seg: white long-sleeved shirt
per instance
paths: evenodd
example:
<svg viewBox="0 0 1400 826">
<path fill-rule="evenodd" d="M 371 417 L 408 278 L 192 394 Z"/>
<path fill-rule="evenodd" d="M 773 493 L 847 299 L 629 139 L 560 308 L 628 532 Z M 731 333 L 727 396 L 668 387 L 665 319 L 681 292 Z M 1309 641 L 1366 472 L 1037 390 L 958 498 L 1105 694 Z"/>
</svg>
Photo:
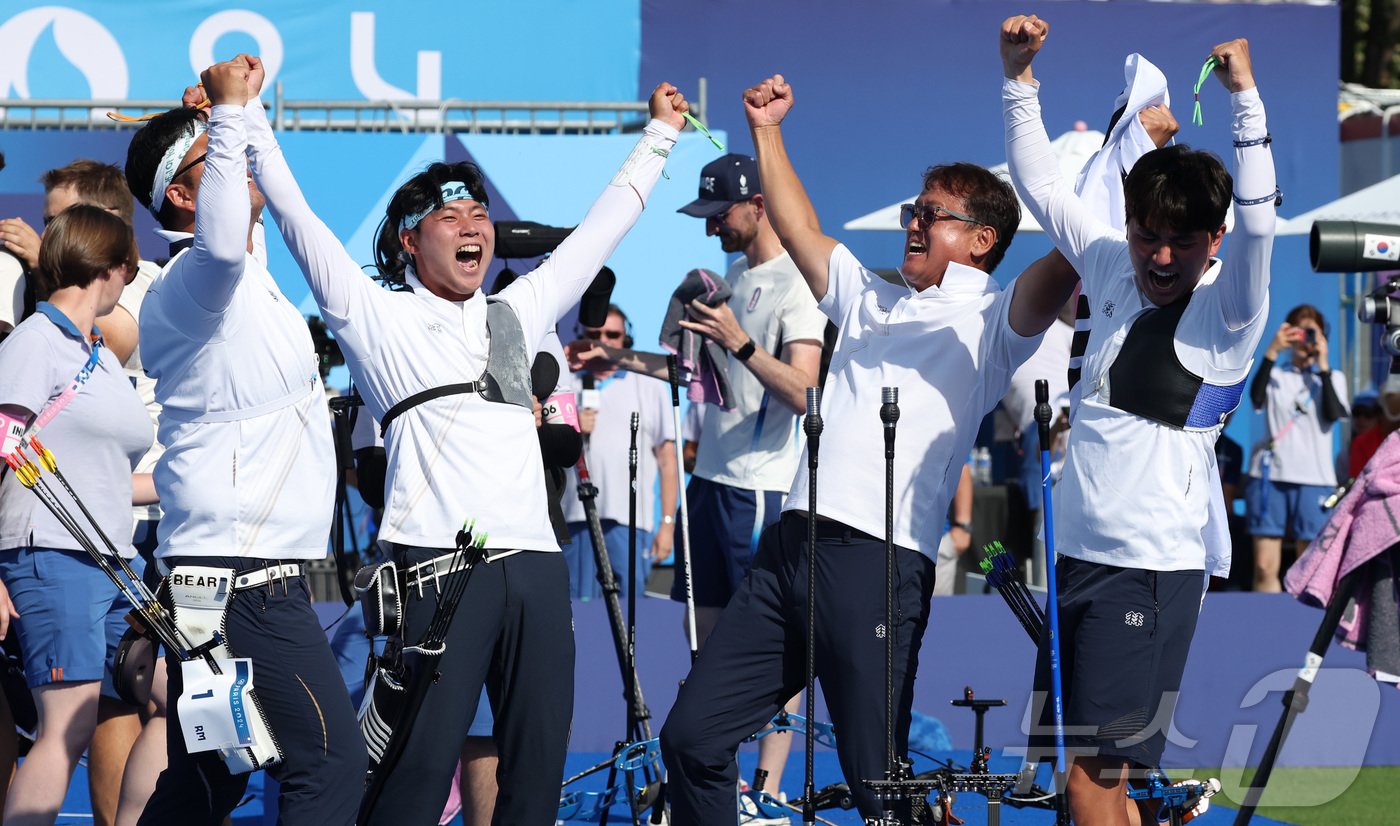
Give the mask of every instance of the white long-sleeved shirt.
<svg viewBox="0 0 1400 826">
<path fill-rule="evenodd" d="M 334 489 L 334 454 L 325 399 L 306 321 L 282 293 L 262 262 L 247 251 L 251 208 L 247 177 L 242 106 L 218 105 L 211 110 L 208 153 L 199 188 L 192 245 L 174 257 L 151 286 L 140 311 L 143 368 L 156 380 L 155 397 L 161 405 L 159 440 L 167 448 L 154 469 L 154 479 L 164 513 L 159 530 L 158 556 L 238 556 L 269 559 L 323 559 L 332 517 Z M 191 238 L 187 233 L 159 231 L 168 242 Z"/>
<path fill-rule="evenodd" d="M 1181 430 L 1109 406 L 1109 372 L 1134 321 L 1154 307 L 1137 290 L 1125 235 L 1095 220 L 1061 177 L 1040 116 L 1037 85 L 1007 79 L 1003 87 L 1007 153 L 1013 183 L 1037 221 L 1084 279 L 1086 292 L 1093 297 L 1092 329 L 1078 389 L 1081 404 L 1071 432 L 1063 480 L 1056 492 L 1057 550 L 1062 554 L 1102 564 L 1166 571 L 1204 569 L 1219 576 L 1229 572 L 1229 543 L 1206 542 L 1211 514 L 1224 515 L 1213 448 L 1219 429 Z M 1248 206 L 1237 204 L 1228 261 L 1214 260 L 1194 293 L 1176 329 L 1175 354 L 1183 367 L 1213 384 L 1230 385 L 1246 378 L 1267 317 L 1269 269 L 1276 218 L 1272 199 Z M 1266 143 L 1234 149 L 1235 197 L 1252 201 L 1277 191 L 1271 151 Z M 1234 140 L 1249 141 L 1267 136 L 1264 111 L 1256 89 L 1232 94 Z"/>
<path fill-rule="evenodd" d="M 339 342 L 370 414 L 379 419 L 396 403 L 426 389 L 479 379 L 487 359 L 486 297 L 482 291 L 459 303 L 435 296 L 409 272 L 410 292 L 388 292 L 364 274 L 326 225 L 314 214 L 294 179 L 258 102 L 248 106 L 253 170 L 292 255 L 298 260 L 325 320 Z M 441 396 L 405 412 L 387 431 L 386 505 L 379 538 L 389 543 L 450 548 L 464 519 L 475 518 L 495 551 L 559 551 L 548 517 L 541 460 L 532 412 L 519 406 L 485 401 L 475 394 Z M 531 359 L 543 336 L 578 299 L 640 214 L 678 131 L 653 119 L 622 168 L 578 226 L 545 262 L 498 294 L 518 315 Z"/>
</svg>

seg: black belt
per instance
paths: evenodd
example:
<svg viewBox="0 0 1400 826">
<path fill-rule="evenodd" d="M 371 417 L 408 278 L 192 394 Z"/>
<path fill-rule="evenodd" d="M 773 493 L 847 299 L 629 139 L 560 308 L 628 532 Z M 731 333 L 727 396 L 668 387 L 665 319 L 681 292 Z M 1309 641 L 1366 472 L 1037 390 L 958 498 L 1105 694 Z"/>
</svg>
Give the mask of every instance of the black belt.
<svg viewBox="0 0 1400 826">
<path fill-rule="evenodd" d="M 863 540 L 883 544 L 885 540 L 854 528 L 838 521 L 818 516 L 815 521 L 816 527 L 816 536 L 820 539 L 835 539 L 844 541 Z M 805 523 L 808 519 L 807 513 L 803 511 L 785 511 L 783 517 L 800 520 Z M 804 524 L 803 531 L 805 537 L 807 529 Z"/>
</svg>

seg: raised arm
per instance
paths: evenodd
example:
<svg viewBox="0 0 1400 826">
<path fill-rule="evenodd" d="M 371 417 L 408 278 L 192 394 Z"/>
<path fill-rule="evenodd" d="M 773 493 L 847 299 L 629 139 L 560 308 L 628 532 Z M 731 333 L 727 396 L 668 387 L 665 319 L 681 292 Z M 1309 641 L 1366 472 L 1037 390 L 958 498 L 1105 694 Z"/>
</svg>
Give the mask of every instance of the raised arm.
<svg viewBox="0 0 1400 826">
<path fill-rule="evenodd" d="M 194 243 L 187 255 L 197 274 L 184 280 L 184 286 L 193 300 L 202 308 L 212 313 L 223 312 L 228 306 L 245 269 L 252 206 L 247 180 L 246 137 L 243 110 L 248 97 L 249 64 L 241 55 L 233 60 L 211 66 L 200 75 L 212 105 L 209 122 L 207 154 L 196 196 Z"/>
<path fill-rule="evenodd" d="M 784 248 L 790 253 L 816 299 L 820 302 L 827 294 L 830 257 L 837 244 L 836 240 L 823 234 L 815 211 L 787 155 L 779 125 L 795 103 L 791 86 L 778 74 L 745 91 L 743 98 L 745 113 L 750 126 L 769 219 Z"/>
<path fill-rule="evenodd" d="M 1012 182 L 1031 214 L 1077 271 L 1083 274 L 1085 252 L 1093 241 L 1114 231 L 1093 218 L 1072 190 L 1072 184 L 1061 177 L 1058 162 L 1042 122 L 1038 96 L 1038 84 L 1032 76 L 1031 63 L 1048 36 L 1049 24 L 1033 16 L 1014 16 L 1003 22 L 1000 33 L 1000 47 L 1004 71 L 1003 95 L 1006 150 Z"/>
<path fill-rule="evenodd" d="M 656 87 L 649 101 L 650 120 L 628 158 L 577 227 L 544 263 L 503 290 L 500 295 L 514 306 L 520 316 L 527 340 L 536 340 L 545 327 L 553 326 L 578 301 L 622 239 L 638 219 L 685 122 L 683 115 L 690 108 L 684 97 L 672 84 L 662 83 Z M 538 318 L 531 322 L 529 307 L 539 308 Z"/>
<path fill-rule="evenodd" d="M 1211 52 L 1217 63 L 1214 73 L 1231 94 L 1232 128 L 1234 143 L 1234 202 L 1235 226 L 1219 282 L 1223 290 L 1221 304 L 1225 322 L 1233 330 L 1240 329 L 1267 309 L 1272 247 L 1276 224 L 1277 183 L 1264 110 L 1253 76 L 1248 42 L 1241 38 L 1218 45 Z"/>
<path fill-rule="evenodd" d="M 664 381 L 669 380 L 666 356 L 659 353 L 636 351 L 629 348 L 614 347 L 589 339 L 578 339 L 563 346 L 570 371 L 591 370 L 599 371 L 615 368 Z"/>
<path fill-rule="evenodd" d="M 287 246 L 302 271 L 325 318 L 333 324 L 348 319 L 356 296 L 378 288 L 366 277 L 335 235 L 313 211 L 292 174 L 268 121 L 259 94 L 263 76 L 261 62 L 255 62 L 250 78 L 250 95 L 244 111 L 249 135 L 249 158 L 254 175 Z"/>
</svg>

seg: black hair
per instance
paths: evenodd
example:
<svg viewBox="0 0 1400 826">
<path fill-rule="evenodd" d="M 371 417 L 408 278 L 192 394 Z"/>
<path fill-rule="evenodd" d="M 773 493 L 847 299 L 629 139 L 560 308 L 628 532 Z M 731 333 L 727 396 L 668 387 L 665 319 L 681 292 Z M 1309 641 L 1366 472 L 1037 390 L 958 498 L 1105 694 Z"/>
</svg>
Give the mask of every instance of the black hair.
<svg viewBox="0 0 1400 826">
<path fill-rule="evenodd" d="M 195 122 L 203 119 L 203 114 L 200 110 L 188 107 L 181 107 L 161 114 L 147 122 L 133 136 L 128 149 L 125 171 L 127 185 L 134 197 L 149 211 L 152 201 L 152 188 L 158 168 L 164 155 L 179 138 L 189 134 Z M 170 202 L 166 198 L 157 217 L 162 226 L 168 227 L 175 219 Z"/>
<path fill-rule="evenodd" d="M 983 262 L 985 272 L 992 273 L 1002 260 L 1014 237 L 1020 222 L 1020 205 L 1009 182 L 984 168 L 971 163 L 960 162 L 929 167 L 924 173 L 923 192 L 936 186 L 962 201 L 968 214 L 982 224 L 991 227 L 997 234 L 996 242 Z"/>
<path fill-rule="evenodd" d="M 470 162 L 447 163 L 435 162 L 400 186 L 391 199 L 376 234 L 375 265 L 382 279 L 391 284 L 403 284 L 405 268 L 409 262 L 400 240 L 399 226 L 404 217 L 443 207 L 441 185 L 448 182 L 457 181 L 463 183 L 474 200 L 489 208 L 484 177 L 477 166 Z"/>
<path fill-rule="evenodd" d="M 1212 153 L 1192 149 L 1183 143 L 1149 151 L 1139 159 L 1125 178 L 1123 186 L 1127 219 L 1158 231 L 1188 232 L 1203 231 L 1214 233 L 1223 225 L 1233 190 L 1233 180 L 1221 160 Z"/>
</svg>

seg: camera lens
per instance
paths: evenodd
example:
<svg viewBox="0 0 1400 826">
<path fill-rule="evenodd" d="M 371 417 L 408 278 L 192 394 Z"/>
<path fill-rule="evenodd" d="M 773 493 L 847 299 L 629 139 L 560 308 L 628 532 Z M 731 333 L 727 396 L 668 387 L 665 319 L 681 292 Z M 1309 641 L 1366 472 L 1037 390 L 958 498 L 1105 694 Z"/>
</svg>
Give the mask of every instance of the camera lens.
<svg viewBox="0 0 1400 826">
<path fill-rule="evenodd" d="M 1362 298 L 1358 310 L 1358 316 L 1361 321 L 1366 323 L 1387 324 L 1391 318 L 1391 298 L 1387 296 L 1367 296 Z"/>
<path fill-rule="evenodd" d="M 1388 326 L 1382 338 L 1382 345 L 1384 350 L 1393 357 L 1400 357 L 1400 326 Z"/>
</svg>

